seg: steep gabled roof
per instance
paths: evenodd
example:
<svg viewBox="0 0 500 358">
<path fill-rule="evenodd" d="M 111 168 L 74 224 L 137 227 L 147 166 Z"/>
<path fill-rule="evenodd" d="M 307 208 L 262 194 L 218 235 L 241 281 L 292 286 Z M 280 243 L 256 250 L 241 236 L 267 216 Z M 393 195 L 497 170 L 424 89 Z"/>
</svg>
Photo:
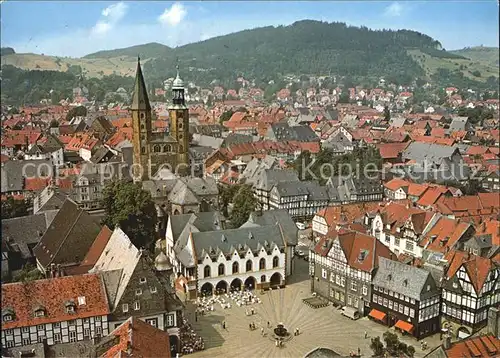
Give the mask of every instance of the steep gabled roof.
<svg viewBox="0 0 500 358">
<path fill-rule="evenodd" d="M 52 263 L 61 264 L 70 264 L 77 263 L 84 258 L 100 230 L 97 218 L 91 216 L 83 210 L 78 208 L 77 204 L 70 199 L 66 199 L 61 208 L 53 220 L 43 236 L 40 242 L 33 250 L 38 262 L 45 268 Z"/>
</svg>

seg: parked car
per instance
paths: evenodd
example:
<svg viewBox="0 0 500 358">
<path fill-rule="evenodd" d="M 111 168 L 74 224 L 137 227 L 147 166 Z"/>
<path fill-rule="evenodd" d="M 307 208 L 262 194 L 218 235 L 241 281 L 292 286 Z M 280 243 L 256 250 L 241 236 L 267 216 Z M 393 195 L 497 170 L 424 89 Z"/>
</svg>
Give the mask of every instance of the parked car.
<svg viewBox="0 0 500 358">
<path fill-rule="evenodd" d="M 359 311 L 352 307 L 343 306 L 345 307 L 342 307 L 341 314 L 353 320 L 356 320 L 360 318 L 360 316 Z"/>
</svg>

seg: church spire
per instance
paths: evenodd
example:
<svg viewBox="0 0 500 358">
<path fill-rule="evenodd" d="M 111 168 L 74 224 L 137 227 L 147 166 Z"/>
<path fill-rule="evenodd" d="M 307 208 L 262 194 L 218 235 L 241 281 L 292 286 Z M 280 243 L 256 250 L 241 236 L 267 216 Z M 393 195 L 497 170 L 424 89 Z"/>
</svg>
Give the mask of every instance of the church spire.
<svg viewBox="0 0 500 358">
<path fill-rule="evenodd" d="M 140 57 L 138 56 L 136 75 L 134 87 L 134 93 L 133 93 L 131 109 L 134 110 L 145 110 L 150 111 L 151 109 L 150 103 L 148 98 L 147 91 L 144 79 L 142 72 L 140 61 Z"/>
</svg>

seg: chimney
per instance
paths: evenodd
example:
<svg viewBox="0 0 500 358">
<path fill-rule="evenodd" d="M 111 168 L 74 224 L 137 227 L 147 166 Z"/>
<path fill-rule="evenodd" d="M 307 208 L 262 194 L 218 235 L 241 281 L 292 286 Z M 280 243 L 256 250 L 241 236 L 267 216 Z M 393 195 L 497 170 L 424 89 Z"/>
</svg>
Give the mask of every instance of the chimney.
<svg viewBox="0 0 500 358">
<path fill-rule="evenodd" d="M 447 350 L 451 348 L 451 336 L 448 334 L 447 334 L 443 342 L 443 347 L 446 351 Z"/>
</svg>

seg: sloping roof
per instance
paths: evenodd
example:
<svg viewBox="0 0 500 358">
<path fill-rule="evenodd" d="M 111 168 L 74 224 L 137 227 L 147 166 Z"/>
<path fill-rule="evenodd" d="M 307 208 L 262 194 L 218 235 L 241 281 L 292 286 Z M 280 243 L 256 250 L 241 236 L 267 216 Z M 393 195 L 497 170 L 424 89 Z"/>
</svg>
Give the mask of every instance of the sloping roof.
<svg viewBox="0 0 500 358">
<path fill-rule="evenodd" d="M 397 257 L 387 247 L 374 237 L 354 231 L 339 234 L 338 239 L 341 247 L 347 259 L 347 262 L 350 267 L 366 272 L 370 272 L 378 266 L 379 258 L 382 257 L 389 259 L 394 259 Z"/>
<path fill-rule="evenodd" d="M 452 343 L 450 348 L 445 350 L 446 357 L 450 358 L 461 357 L 465 358 L 482 357 L 489 357 L 498 356 L 500 353 L 500 340 L 492 334 L 469 337 L 459 341 Z"/>
<path fill-rule="evenodd" d="M 298 237 L 298 230 L 297 226 L 290 215 L 286 209 L 280 209 L 276 210 L 271 210 L 260 212 L 254 212 L 250 213 L 249 218 L 247 222 L 241 226 L 241 228 L 248 227 L 255 227 L 255 225 L 261 226 L 272 225 L 279 223 L 282 227 L 285 238 L 288 245 L 297 245 Z"/>
<path fill-rule="evenodd" d="M 463 265 L 477 294 L 481 291 L 490 271 L 495 265 L 491 259 L 471 254 L 467 252 L 456 250 L 452 250 L 445 257 L 449 264 L 446 274 L 448 278 L 452 278 Z"/>
<path fill-rule="evenodd" d="M 83 210 L 79 209 L 76 203 L 67 198 L 64 203 L 39 243 L 34 249 L 35 256 L 42 266 L 46 267 L 52 263 L 60 264 L 67 263 L 77 263 L 84 258 L 100 230 L 97 218 L 91 216 Z"/>
<path fill-rule="evenodd" d="M 432 280 L 429 272 L 423 269 L 408 265 L 381 257 L 379 259 L 379 268 L 373 280 L 373 284 L 404 295 L 414 299 L 420 301 L 426 290 L 425 285 L 429 278 Z"/>
<path fill-rule="evenodd" d="M 141 256 L 140 252 L 121 229 L 118 226 L 114 231 L 91 272 L 97 272 L 118 270 L 122 270 L 122 275 L 116 293 L 116 297 L 113 303 L 110 300 L 110 305 L 113 311 L 119 302 L 138 263 Z"/>
<path fill-rule="evenodd" d="M 109 348 L 101 357 L 110 358 L 126 357 L 131 356 L 135 357 L 148 358 L 156 357 L 161 358 L 170 358 L 170 344 L 168 332 L 159 329 L 135 317 L 131 317 L 117 327 L 109 334 L 119 337 L 119 343 Z"/>
<path fill-rule="evenodd" d="M 199 201 L 191 189 L 188 188 L 187 184 L 180 180 L 178 180 L 176 184 L 170 193 L 168 197 L 170 202 L 175 204 L 182 205 L 194 205 L 199 204 Z"/>
<path fill-rule="evenodd" d="M 197 258 L 204 257 L 203 252 L 210 255 L 221 252 L 225 255 L 231 253 L 235 248 L 238 252 L 245 253 L 249 248 L 252 252 L 256 252 L 261 248 L 268 250 L 273 249 L 274 243 L 280 249 L 285 246 L 285 241 L 279 225 L 267 225 L 267 226 L 248 228 L 244 228 L 225 230 L 206 232 L 192 232 L 192 238 Z"/>
<path fill-rule="evenodd" d="M 425 234 L 419 243 L 419 245 L 431 251 L 445 253 L 448 249 L 453 248 L 469 228 L 470 224 L 465 222 L 461 222 L 458 220 L 448 218 L 443 216 L 439 218 L 436 222 Z"/>
<path fill-rule="evenodd" d="M 2 220 L 2 241 L 7 243 L 11 250 L 20 252 L 23 258 L 27 259 L 32 257 L 30 250 L 28 246 L 38 244 L 42 236 L 53 219 L 53 214 L 50 212 L 15 218 Z"/>
<path fill-rule="evenodd" d="M 403 153 L 403 158 L 407 160 L 414 160 L 418 162 L 426 161 L 431 163 L 440 162 L 444 158 L 450 158 L 453 154 L 458 148 L 455 146 L 450 146 L 417 142 L 412 142 L 406 149 Z"/>
<path fill-rule="evenodd" d="M 52 173 L 52 162 L 50 158 L 46 160 L 10 160 L 1 163 L 1 192 L 3 193 L 15 191 L 20 191 L 24 190 L 24 177 L 31 178 L 35 178 L 42 176 L 50 177 Z"/>
<path fill-rule="evenodd" d="M 71 276 L 39 280 L 29 282 L 5 284 L 2 285 L 2 310 L 9 308 L 14 311 L 14 320 L 10 322 L 3 322 L 2 329 L 31 326 L 42 324 L 78 319 L 109 314 L 108 302 L 103 283 L 99 275 L 90 274 L 86 275 Z M 45 309 L 45 316 L 35 318 L 34 310 L 38 305 Z M 65 303 L 71 301 L 75 303 L 75 313 L 67 313 Z M 78 297 L 85 297 L 85 304 L 79 305 Z"/>
<path fill-rule="evenodd" d="M 112 232 L 106 225 L 104 225 L 94 241 L 83 261 L 81 262 L 81 266 L 88 266 L 89 269 L 93 268 L 103 251 L 110 239 Z"/>
</svg>

